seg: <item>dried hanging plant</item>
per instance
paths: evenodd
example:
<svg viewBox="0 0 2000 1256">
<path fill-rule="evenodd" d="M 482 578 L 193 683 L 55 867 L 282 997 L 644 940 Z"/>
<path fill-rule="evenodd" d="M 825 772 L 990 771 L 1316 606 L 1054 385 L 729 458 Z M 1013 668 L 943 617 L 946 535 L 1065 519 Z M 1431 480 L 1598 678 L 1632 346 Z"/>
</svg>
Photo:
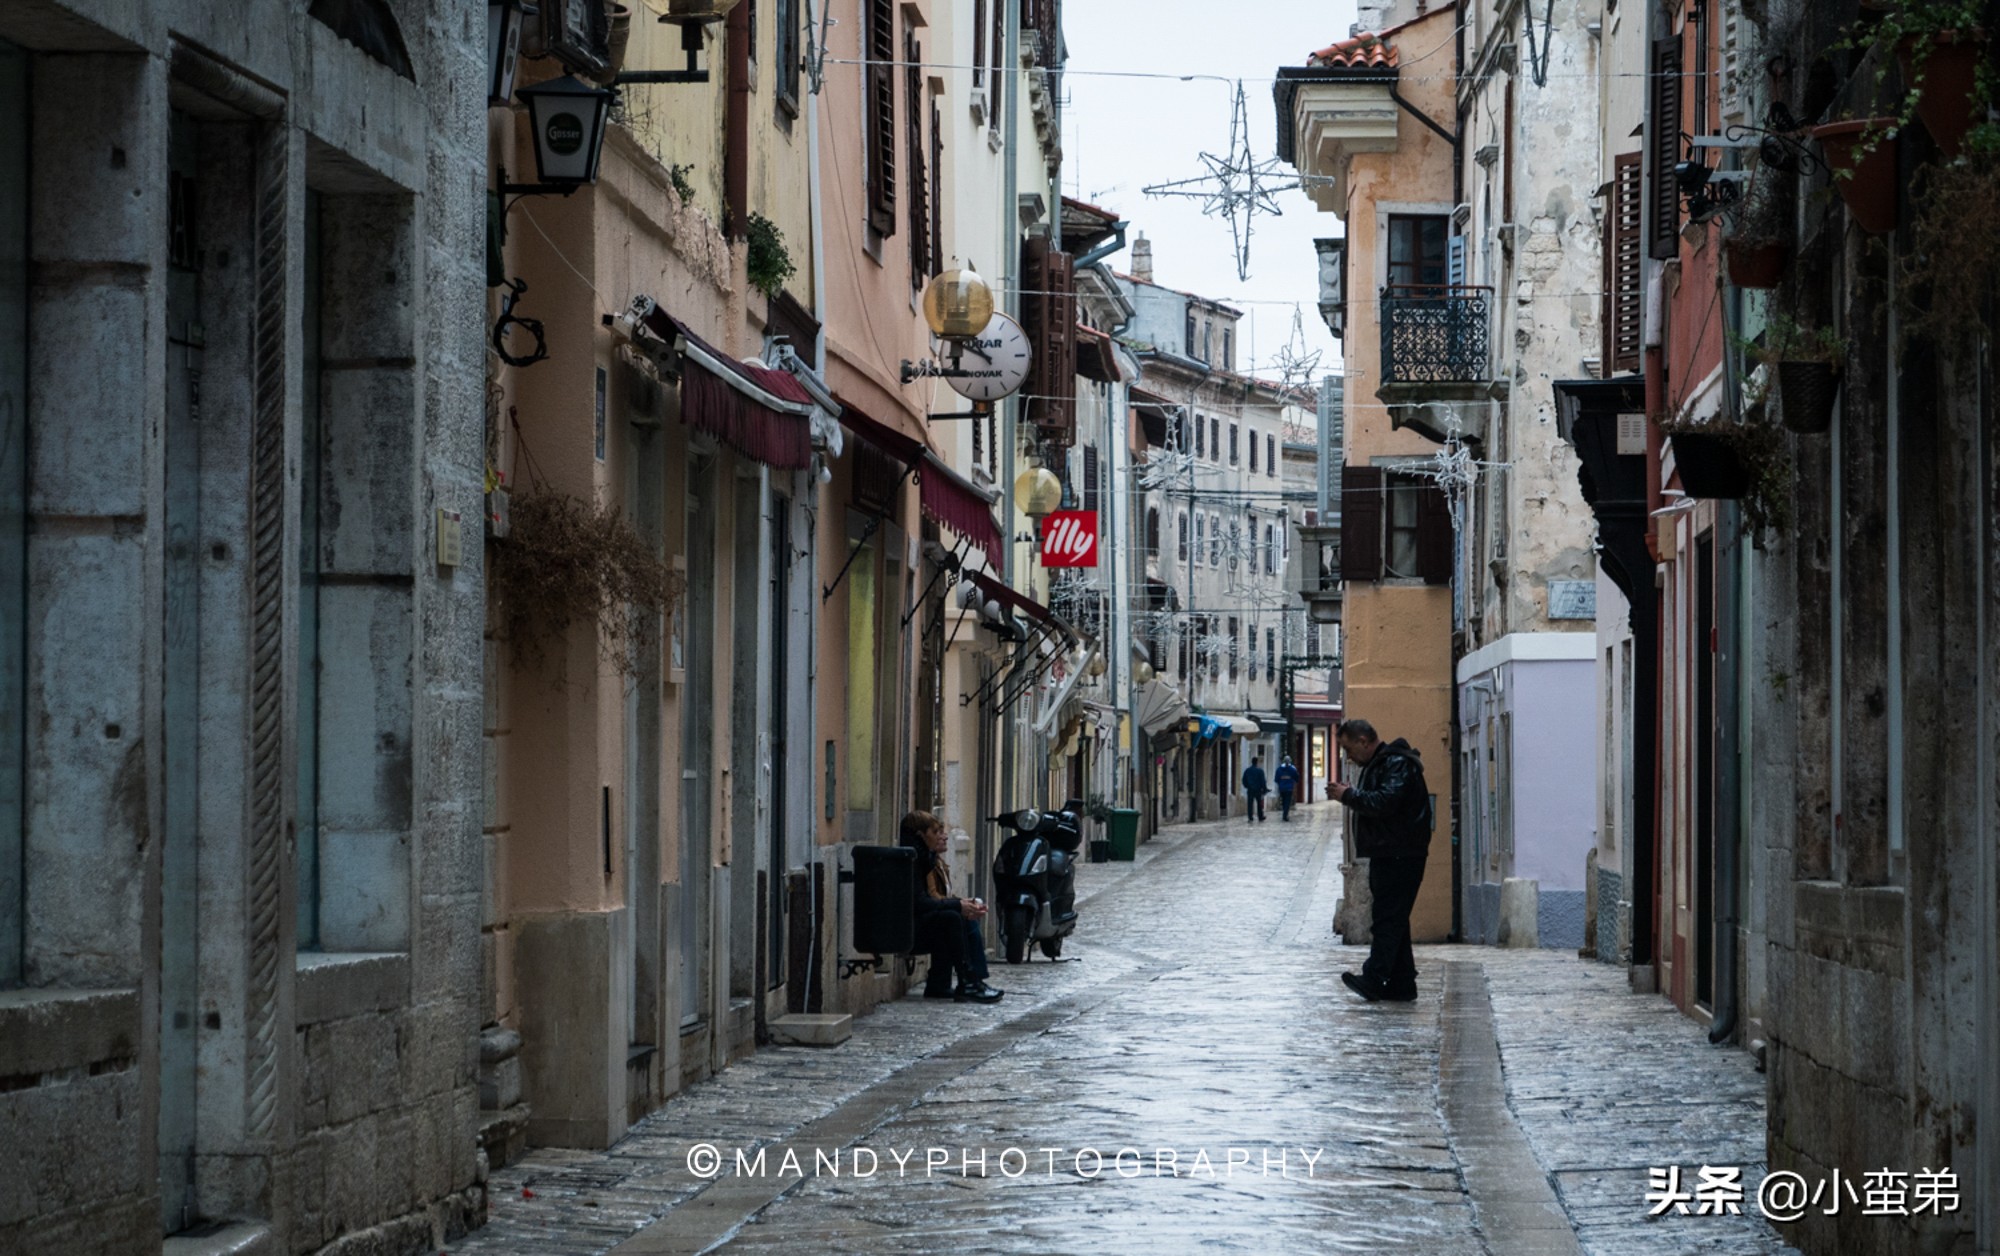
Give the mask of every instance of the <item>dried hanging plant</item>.
<svg viewBox="0 0 2000 1256">
<path fill-rule="evenodd" d="M 639 674 L 652 638 L 648 628 L 671 610 L 683 592 L 683 583 L 617 510 L 592 504 L 539 483 L 528 488 L 511 502 L 511 535 L 494 547 L 491 575 L 503 621 L 517 658 L 532 665 L 540 662 L 580 622 L 595 626 L 602 657 L 625 677 Z"/>
</svg>

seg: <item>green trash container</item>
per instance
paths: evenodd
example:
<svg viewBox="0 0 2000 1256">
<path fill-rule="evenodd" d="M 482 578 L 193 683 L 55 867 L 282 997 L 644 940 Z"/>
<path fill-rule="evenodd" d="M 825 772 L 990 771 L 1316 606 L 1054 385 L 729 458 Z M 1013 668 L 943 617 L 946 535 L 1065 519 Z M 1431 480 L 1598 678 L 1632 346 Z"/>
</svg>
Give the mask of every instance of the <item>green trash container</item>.
<svg viewBox="0 0 2000 1256">
<path fill-rule="evenodd" d="M 1135 859 L 1140 812 L 1135 809 L 1113 808 L 1109 824 L 1110 851 L 1112 860 L 1129 862 Z"/>
</svg>

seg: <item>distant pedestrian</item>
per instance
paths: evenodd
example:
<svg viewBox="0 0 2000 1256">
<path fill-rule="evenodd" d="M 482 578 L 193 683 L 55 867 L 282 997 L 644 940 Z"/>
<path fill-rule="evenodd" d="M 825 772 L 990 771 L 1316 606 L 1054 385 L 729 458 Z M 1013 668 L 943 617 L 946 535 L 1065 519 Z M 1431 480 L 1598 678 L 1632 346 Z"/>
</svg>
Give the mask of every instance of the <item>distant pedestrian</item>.
<svg viewBox="0 0 2000 1256">
<path fill-rule="evenodd" d="M 1357 719 L 1343 721 L 1336 736 L 1340 747 L 1362 770 L 1357 783 L 1334 781 L 1329 792 L 1353 814 L 1355 854 L 1369 860 L 1372 948 L 1360 974 L 1344 972 L 1341 980 L 1366 1000 L 1414 1001 L 1417 997 L 1410 917 L 1423 876 L 1432 826 L 1432 805 L 1419 753 L 1400 738 L 1384 744 L 1368 721 Z"/>
<path fill-rule="evenodd" d="M 1261 765 L 1261 756 L 1257 756 L 1243 774 L 1242 781 L 1248 801 L 1248 813 L 1251 821 L 1255 822 L 1265 820 L 1264 798 L 1268 790 L 1266 775 Z"/>
<path fill-rule="evenodd" d="M 1277 791 L 1281 810 L 1281 820 L 1288 822 L 1300 775 L 1291 758 L 1287 755 L 1282 757 L 1281 762 L 1273 775 L 1273 783 Z"/>
</svg>

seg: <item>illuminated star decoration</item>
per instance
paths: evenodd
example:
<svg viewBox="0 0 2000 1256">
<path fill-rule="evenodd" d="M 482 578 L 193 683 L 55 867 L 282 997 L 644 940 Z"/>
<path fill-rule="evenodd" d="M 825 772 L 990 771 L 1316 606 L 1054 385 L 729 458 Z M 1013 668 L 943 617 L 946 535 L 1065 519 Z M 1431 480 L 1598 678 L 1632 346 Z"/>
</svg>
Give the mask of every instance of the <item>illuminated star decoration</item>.
<svg viewBox="0 0 2000 1256">
<path fill-rule="evenodd" d="M 1315 382 L 1323 351 L 1310 348 L 1305 335 L 1302 310 L 1295 304 L 1290 336 L 1274 355 L 1273 363 L 1280 373 L 1280 389 L 1287 398 L 1306 404 Z"/>
<path fill-rule="evenodd" d="M 1248 280 L 1250 243 L 1257 214 L 1283 215 L 1274 194 L 1300 187 L 1297 179 L 1280 176 L 1281 158 L 1256 159 L 1250 146 L 1247 106 L 1242 82 L 1236 82 L 1229 152 L 1225 158 L 1204 151 L 1199 155 L 1209 174 L 1147 186 L 1142 191 L 1148 196 L 1180 196 L 1201 200 L 1204 215 L 1227 217 L 1234 240 L 1239 280 Z"/>
</svg>

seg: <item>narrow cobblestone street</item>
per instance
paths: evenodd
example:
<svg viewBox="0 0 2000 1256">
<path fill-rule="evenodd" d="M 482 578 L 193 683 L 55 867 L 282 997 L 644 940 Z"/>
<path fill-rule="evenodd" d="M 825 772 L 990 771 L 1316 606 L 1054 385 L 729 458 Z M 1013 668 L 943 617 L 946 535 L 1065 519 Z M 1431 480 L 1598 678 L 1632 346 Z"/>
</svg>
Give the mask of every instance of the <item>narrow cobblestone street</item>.
<svg viewBox="0 0 2000 1256">
<path fill-rule="evenodd" d="M 1327 927 L 1340 891 L 1333 809 L 1312 808 L 1290 825 L 1205 824 L 1169 830 L 1130 865 L 1086 865 L 1075 962 L 998 968 L 1008 999 L 993 1008 L 904 1000 L 860 1021 L 839 1049 L 769 1048 L 671 1103 L 606 1154 L 542 1151 L 492 1177 L 490 1221 L 459 1253 L 650 1253 L 737 1250 L 1080 1252 L 1214 1250 L 1493 1252 L 1776 1252 L 1784 1247 L 1755 1216 L 1646 1216 L 1648 1167 L 1740 1166 L 1753 1205 L 1763 1138 L 1763 1084 L 1745 1051 L 1716 1048 L 1662 1000 L 1625 992 L 1621 971 L 1557 953 L 1421 947 L 1421 998 L 1415 1005 L 1361 1004 L 1337 980 L 1362 954 L 1340 946 Z M 691 1172 L 690 1153 L 712 1145 L 722 1160 L 713 1182 Z M 738 1173 L 736 1154 L 765 1157 L 762 1173 Z"/>
</svg>

